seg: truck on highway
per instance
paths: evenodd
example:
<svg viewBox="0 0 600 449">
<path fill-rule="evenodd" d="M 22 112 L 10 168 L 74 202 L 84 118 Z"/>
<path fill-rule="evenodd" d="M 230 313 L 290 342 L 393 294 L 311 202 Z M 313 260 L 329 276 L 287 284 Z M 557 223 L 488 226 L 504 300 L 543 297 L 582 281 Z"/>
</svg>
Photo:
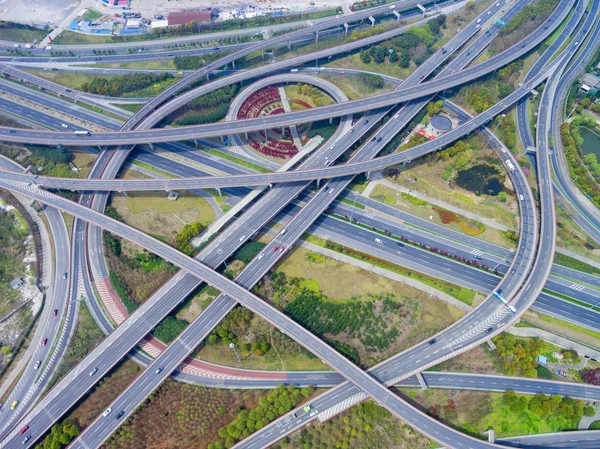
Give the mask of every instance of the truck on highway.
<svg viewBox="0 0 600 449">
<path fill-rule="evenodd" d="M 515 167 L 509 158 L 505 160 L 505 164 L 511 173 L 515 171 Z"/>
<path fill-rule="evenodd" d="M 76 135 L 89 136 L 91 134 L 89 130 L 88 132 L 87 130 L 85 131 L 74 131 L 75 136 Z"/>
<path fill-rule="evenodd" d="M 510 304 L 508 302 L 505 298 L 502 297 L 498 291 L 495 291 L 494 290 L 493 295 L 501 301 L 506 307 L 509 310 L 513 313 L 516 313 L 516 309 Z"/>
</svg>

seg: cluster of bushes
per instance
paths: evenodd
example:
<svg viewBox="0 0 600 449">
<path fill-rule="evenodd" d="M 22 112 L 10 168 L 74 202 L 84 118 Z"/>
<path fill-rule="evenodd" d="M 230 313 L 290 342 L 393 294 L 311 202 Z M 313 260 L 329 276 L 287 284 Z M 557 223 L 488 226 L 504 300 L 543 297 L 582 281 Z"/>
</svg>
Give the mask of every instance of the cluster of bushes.
<svg viewBox="0 0 600 449">
<path fill-rule="evenodd" d="M 59 424 L 55 424 L 51 429 L 49 435 L 44 439 L 43 443 L 37 445 L 35 449 L 61 449 L 69 444 L 80 432 L 79 428 L 72 423 L 69 419 L 66 419 Z"/>
<path fill-rule="evenodd" d="M 212 62 L 216 60 L 224 57 L 228 53 L 220 51 L 196 56 L 176 56 L 173 61 L 176 69 L 179 70 L 196 70 L 203 66 Z"/>
<path fill-rule="evenodd" d="M 62 146 L 56 147 L 27 145 L 28 152 L 24 152 L 22 148 L 0 145 L 0 153 L 18 162 L 25 167 L 31 165 L 36 172 L 38 167 L 42 168 L 41 173 L 49 176 L 66 177 L 75 177 L 76 175 L 71 169 L 70 164 L 74 158 L 73 153 L 65 150 Z"/>
<path fill-rule="evenodd" d="M 581 375 L 582 380 L 593 385 L 595 385 L 600 386 L 600 368 L 596 368 L 594 369 L 589 369 L 584 371 Z"/>
<path fill-rule="evenodd" d="M 115 271 L 111 270 L 109 272 L 109 277 L 111 284 L 127 310 L 131 315 L 139 305 L 132 299 L 128 288 L 122 284 L 120 280 Z"/>
<path fill-rule="evenodd" d="M 360 76 L 360 81 L 366 86 L 372 89 L 379 89 L 384 87 L 384 81 L 382 77 L 378 75 L 366 73 L 362 73 Z"/>
<path fill-rule="evenodd" d="M 261 397 L 258 402 L 259 406 L 251 410 L 241 410 L 238 414 L 237 418 L 226 427 L 219 429 L 219 436 L 223 439 L 208 445 L 208 449 L 217 449 L 230 448 L 237 442 L 250 435 L 255 431 L 260 429 L 278 417 L 290 411 L 297 405 L 312 394 L 314 390 L 312 386 L 306 387 L 300 389 L 293 386 L 289 386 L 279 385 L 270 395 Z"/>
<path fill-rule="evenodd" d="M 186 321 L 179 319 L 174 316 L 170 315 L 166 317 L 158 324 L 153 332 L 154 337 L 158 339 L 167 344 L 170 343 L 177 338 L 178 335 L 185 329 L 188 324 Z"/>
<path fill-rule="evenodd" d="M 237 83 L 217 90 L 194 100 L 188 103 L 171 115 L 169 119 L 173 124 L 183 126 L 206 123 L 218 122 L 226 116 L 229 105 L 232 100 L 238 92 Z"/>
<path fill-rule="evenodd" d="M 590 406 L 585 406 L 583 401 L 571 398 L 567 396 L 563 397 L 559 395 L 548 396 L 543 393 L 539 393 L 530 398 L 524 395 L 517 396 L 513 390 L 508 390 L 503 395 L 503 403 L 510 408 L 512 412 L 518 415 L 526 410 L 533 414 L 545 419 L 552 416 L 559 418 L 563 418 L 572 422 L 578 422 L 584 414 L 587 416 L 593 416 L 595 412 L 594 408 Z"/>
<path fill-rule="evenodd" d="M 526 5 L 502 30 L 500 34 L 501 36 L 510 34 L 520 25 L 528 21 L 532 21 L 539 17 L 547 17 L 552 13 L 558 4 L 558 0 L 539 0 L 531 4 Z"/>
<path fill-rule="evenodd" d="M 176 236 L 173 242 L 173 246 L 177 249 L 186 254 L 192 256 L 196 253 L 196 249 L 190 242 L 191 239 L 202 232 L 205 228 L 204 224 L 199 221 L 189 223 L 183 226 Z"/>
<path fill-rule="evenodd" d="M 101 77 L 95 77 L 90 81 L 81 85 L 81 90 L 95 94 L 110 96 L 121 96 L 127 93 L 141 90 L 156 85 L 160 85 L 175 78 L 169 73 L 134 73 L 126 76 L 121 76 L 109 79 Z"/>
<path fill-rule="evenodd" d="M 393 316 L 407 317 L 410 313 L 409 309 L 402 304 L 387 297 L 380 312 L 376 312 L 376 307 L 373 300 L 361 301 L 355 299 L 347 302 L 331 301 L 318 292 L 304 288 L 299 295 L 285 307 L 285 311 L 291 318 L 319 336 L 345 334 L 352 338 L 360 340 L 367 350 L 372 352 L 384 350 L 396 340 L 399 334 L 397 327 L 391 324 Z"/>
<path fill-rule="evenodd" d="M 245 264 L 247 264 L 255 257 L 259 254 L 266 245 L 265 243 L 257 241 L 253 241 L 246 244 L 234 254 L 234 259 L 239 260 Z"/>
</svg>

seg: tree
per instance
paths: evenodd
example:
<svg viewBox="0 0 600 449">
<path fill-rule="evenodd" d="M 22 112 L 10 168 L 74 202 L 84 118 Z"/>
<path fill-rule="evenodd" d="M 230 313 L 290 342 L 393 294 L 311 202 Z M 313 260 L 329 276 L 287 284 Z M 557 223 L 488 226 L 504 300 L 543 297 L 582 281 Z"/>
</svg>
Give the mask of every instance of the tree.
<svg viewBox="0 0 600 449">
<path fill-rule="evenodd" d="M 497 196 L 498 198 L 501 202 L 506 202 L 507 200 L 507 196 L 506 192 L 502 191 L 500 192 L 499 192 Z"/>
<path fill-rule="evenodd" d="M 408 68 L 410 65 L 410 54 L 408 50 L 404 49 L 403 48 L 400 52 L 399 57 L 399 67 L 404 68 Z"/>
<path fill-rule="evenodd" d="M 583 412 L 584 416 L 591 417 L 595 415 L 596 411 L 594 407 L 589 405 L 586 405 L 583 410 Z"/>
<path fill-rule="evenodd" d="M 12 347 L 8 345 L 7 345 L 0 347 L 0 352 L 5 356 L 9 356 L 12 352 Z"/>
<path fill-rule="evenodd" d="M 364 64 L 368 64 L 371 63 L 371 57 L 369 53 L 369 52 L 363 50 L 362 52 L 361 50 L 361 59 Z"/>
</svg>

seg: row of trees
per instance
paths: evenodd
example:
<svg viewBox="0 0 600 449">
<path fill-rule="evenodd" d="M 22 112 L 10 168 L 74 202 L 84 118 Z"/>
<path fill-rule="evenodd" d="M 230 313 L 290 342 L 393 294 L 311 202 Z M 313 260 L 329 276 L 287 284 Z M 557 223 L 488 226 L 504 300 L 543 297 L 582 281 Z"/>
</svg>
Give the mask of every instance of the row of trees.
<svg viewBox="0 0 600 449">
<path fill-rule="evenodd" d="M 223 119 L 226 115 L 230 103 L 238 91 L 238 86 L 234 84 L 217 90 L 192 101 L 173 113 L 169 118 L 174 124 L 182 126 L 197 124 L 217 122 Z"/>
<path fill-rule="evenodd" d="M 519 375 L 534 378 L 538 378 L 538 368 L 537 357 L 545 348 L 545 343 L 536 338 L 526 340 L 522 339 L 518 339 L 508 333 L 503 333 L 493 339 L 497 347 L 497 351 L 503 371 L 507 374 L 513 376 Z"/>
<path fill-rule="evenodd" d="M 539 0 L 531 4 L 526 5 L 501 31 L 501 35 L 507 35 L 514 31 L 519 25 L 529 20 L 533 20 L 537 17 L 547 17 L 553 12 L 558 3 L 558 0 Z"/>
<path fill-rule="evenodd" d="M 173 246 L 177 249 L 190 256 L 192 256 L 196 253 L 196 249 L 190 242 L 191 239 L 201 233 L 205 229 L 205 225 L 199 221 L 195 221 L 187 224 L 183 226 L 176 236 L 173 242 Z"/>
<path fill-rule="evenodd" d="M 266 396 L 261 397 L 256 408 L 249 410 L 241 410 L 238 414 L 237 418 L 228 425 L 219 430 L 219 436 L 225 440 L 220 440 L 208 445 L 208 449 L 217 449 L 230 448 L 237 442 L 250 435 L 255 431 L 260 429 L 278 417 L 292 410 L 297 405 L 312 394 L 315 389 L 311 386 L 300 389 L 293 386 L 289 386 L 279 385 L 273 392 Z"/>
<path fill-rule="evenodd" d="M 35 449 L 61 449 L 69 444 L 80 432 L 79 428 L 72 423 L 68 418 L 61 423 L 53 425 L 48 436 L 44 439 L 43 443 L 37 445 Z"/>
<path fill-rule="evenodd" d="M 81 85 L 81 90 L 95 94 L 110 96 L 120 96 L 126 93 L 144 89 L 156 84 L 159 84 L 174 78 L 170 73 L 134 73 L 126 76 L 117 77 L 109 79 L 101 77 L 95 77 L 90 81 Z"/>
</svg>

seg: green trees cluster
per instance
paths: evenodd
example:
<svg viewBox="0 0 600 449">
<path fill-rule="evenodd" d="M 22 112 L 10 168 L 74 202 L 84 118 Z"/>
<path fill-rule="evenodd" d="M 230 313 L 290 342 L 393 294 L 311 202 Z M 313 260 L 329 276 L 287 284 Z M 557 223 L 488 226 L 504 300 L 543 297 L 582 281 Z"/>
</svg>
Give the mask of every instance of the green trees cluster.
<svg viewBox="0 0 600 449">
<path fill-rule="evenodd" d="M 188 103 L 170 115 L 169 119 L 174 124 L 182 126 L 197 124 L 216 122 L 222 120 L 226 115 L 230 101 L 234 98 L 238 91 L 238 86 L 234 84 L 217 90 L 194 100 Z"/>
<path fill-rule="evenodd" d="M 362 73 L 360 76 L 360 79 L 363 84 L 372 89 L 379 89 L 384 87 L 384 81 L 382 77 L 378 75 L 366 73 Z"/>
<path fill-rule="evenodd" d="M 170 343 L 177 338 L 178 335 L 186 328 L 188 324 L 186 321 L 176 318 L 175 316 L 169 315 L 162 320 L 156 327 L 153 333 L 155 337 L 165 343 Z"/>
<path fill-rule="evenodd" d="M 103 241 L 106 246 L 116 257 L 120 257 L 122 253 L 121 240 L 108 231 L 103 231 Z"/>
<path fill-rule="evenodd" d="M 234 259 L 242 261 L 244 264 L 248 264 L 251 260 L 259 254 L 266 245 L 265 243 L 258 241 L 253 241 L 246 244 L 234 254 Z"/>
<path fill-rule="evenodd" d="M 490 86 L 487 86 L 480 83 L 475 83 L 472 89 L 469 90 L 466 100 L 469 105 L 477 112 L 480 113 L 486 110 L 490 107 L 496 103 L 496 97 Z"/>
<path fill-rule="evenodd" d="M 234 308 L 218 326 L 210 334 L 207 339 L 207 343 L 212 344 L 221 342 L 227 345 L 230 343 L 238 343 L 238 335 L 244 335 L 250 324 L 252 317 L 252 313 L 244 307 L 239 306 Z"/>
<path fill-rule="evenodd" d="M 179 70 L 196 70 L 212 62 L 225 56 L 227 53 L 223 51 L 219 51 L 198 56 L 191 55 L 187 56 L 176 56 L 173 61 L 176 69 Z"/>
<path fill-rule="evenodd" d="M 548 396 L 543 393 L 539 393 L 531 398 L 523 395 L 516 395 L 513 390 L 509 390 L 504 393 L 502 398 L 503 404 L 510 408 L 513 413 L 519 414 L 527 410 L 531 413 L 543 419 L 554 418 L 562 418 L 574 423 L 579 421 L 585 412 L 590 413 L 589 407 L 587 411 L 583 401 L 571 398 L 567 396 L 563 397 L 559 395 Z M 591 407 L 593 415 L 593 408 Z"/>
<path fill-rule="evenodd" d="M 327 96 L 318 88 L 309 84 L 297 83 L 296 88 L 298 94 L 306 95 L 306 96 L 310 97 L 316 106 L 321 106 L 325 105 Z"/>
<path fill-rule="evenodd" d="M 293 386 L 288 386 L 280 385 L 267 396 L 260 397 L 257 408 L 249 410 L 242 410 L 238 413 L 237 418 L 228 425 L 219 430 L 219 435 L 222 439 L 208 445 L 208 449 L 217 449 L 230 448 L 237 442 L 250 435 L 255 431 L 260 429 L 278 417 L 290 411 L 302 401 L 310 396 L 315 389 L 311 386 L 300 389 Z"/>
<path fill-rule="evenodd" d="M 519 375 L 534 378 L 538 377 L 537 367 L 538 365 L 536 360 L 546 345 L 540 340 L 536 338 L 527 340 L 517 339 L 512 335 L 504 333 L 494 338 L 503 371 L 507 374 L 512 376 Z"/>
<path fill-rule="evenodd" d="M 154 85 L 163 83 L 174 78 L 170 73 L 135 73 L 125 76 L 121 76 L 109 79 L 101 77 L 95 77 L 90 81 L 81 85 L 81 90 L 95 94 L 111 96 L 121 96 L 124 94 L 144 89 Z"/>
<path fill-rule="evenodd" d="M 35 449 L 60 449 L 67 446 L 80 432 L 79 428 L 72 423 L 69 419 L 65 419 L 62 423 L 53 425 L 49 434 L 44 440 L 43 443 L 37 445 Z"/>
<path fill-rule="evenodd" d="M 199 221 L 189 223 L 183 226 L 174 239 L 173 246 L 177 249 L 190 256 L 192 256 L 196 253 L 196 249 L 190 242 L 191 239 L 202 232 L 205 228 L 204 224 Z"/>
<path fill-rule="evenodd" d="M 434 115 L 438 114 L 443 107 L 443 100 L 439 100 L 435 102 L 429 102 L 426 107 L 427 114 L 430 116 L 434 116 Z"/>
</svg>

